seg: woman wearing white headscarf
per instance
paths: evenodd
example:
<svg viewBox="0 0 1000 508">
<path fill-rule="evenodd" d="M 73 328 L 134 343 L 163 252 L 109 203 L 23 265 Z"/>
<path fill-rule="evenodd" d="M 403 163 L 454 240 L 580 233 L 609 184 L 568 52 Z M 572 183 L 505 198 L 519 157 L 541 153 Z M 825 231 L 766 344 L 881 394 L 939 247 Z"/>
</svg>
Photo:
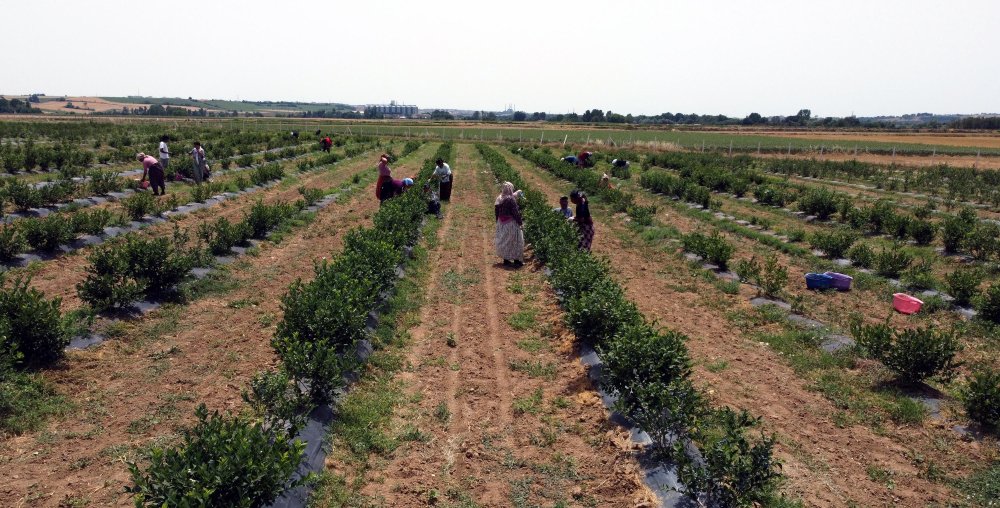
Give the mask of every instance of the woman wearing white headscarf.
<svg viewBox="0 0 1000 508">
<path fill-rule="evenodd" d="M 501 187 L 501 194 L 496 198 L 495 205 L 496 230 L 495 237 L 496 254 L 503 259 L 504 266 L 523 266 L 524 240 L 522 229 L 522 218 L 514 191 L 514 185 L 510 182 L 504 182 Z"/>
</svg>

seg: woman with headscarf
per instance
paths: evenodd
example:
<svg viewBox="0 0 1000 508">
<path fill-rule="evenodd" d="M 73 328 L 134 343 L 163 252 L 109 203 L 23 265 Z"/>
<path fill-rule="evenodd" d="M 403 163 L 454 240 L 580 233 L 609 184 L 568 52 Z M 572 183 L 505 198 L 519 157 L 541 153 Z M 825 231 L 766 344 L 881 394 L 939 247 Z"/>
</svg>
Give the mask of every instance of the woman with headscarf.
<svg viewBox="0 0 1000 508">
<path fill-rule="evenodd" d="M 145 182 L 148 178 L 154 195 L 165 195 L 165 176 L 163 168 L 157 159 L 140 152 L 136 154 L 137 160 L 143 164 L 143 175 L 140 182 Z"/>
<path fill-rule="evenodd" d="M 523 222 L 512 182 L 504 182 L 501 187 L 501 193 L 495 200 L 495 213 L 496 225 L 495 242 L 496 254 L 503 259 L 504 265 L 518 267 L 523 266 L 524 239 L 521 227 Z"/>
<path fill-rule="evenodd" d="M 390 197 L 392 180 L 391 175 L 391 168 L 388 166 L 389 158 L 388 154 L 383 153 L 380 158 L 378 166 L 378 178 L 375 187 L 375 192 L 376 196 L 381 202 Z"/>
<path fill-rule="evenodd" d="M 573 190 L 570 195 L 570 201 L 576 205 L 576 212 L 574 217 L 568 220 L 576 223 L 580 237 L 578 247 L 581 250 L 589 252 L 591 249 L 592 242 L 595 234 L 593 221 L 589 211 L 589 203 L 585 194 L 581 191 L 577 190 Z"/>
</svg>

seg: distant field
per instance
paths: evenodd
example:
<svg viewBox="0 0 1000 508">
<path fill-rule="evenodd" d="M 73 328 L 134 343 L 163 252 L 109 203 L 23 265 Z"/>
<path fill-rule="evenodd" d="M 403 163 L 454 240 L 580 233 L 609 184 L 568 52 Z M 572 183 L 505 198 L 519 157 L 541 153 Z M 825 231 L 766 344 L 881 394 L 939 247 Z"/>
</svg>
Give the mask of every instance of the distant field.
<svg viewBox="0 0 1000 508">
<path fill-rule="evenodd" d="M 251 102 L 219 100 L 201 100 L 177 98 L 110 97 L 101 98 L 118 103 L 143 104 L 153 104 L 202 108 L 213 110 L 248 112 L 301 112 L 339 109 L 353 109 L 349 105 L 337 103 L 305 103 L 283 102 L 265 102 L 261 103 Z"/>
<path fill-rule="evenodd" d="M 688 130 L 645 127 L 623 127 L 526 123 L 493 123 L 487 124 L 465 121 L 378 120 L 352 120 L 272 118 L 209 119 L 171 118 L 171 122 L 207 122 L 219 127 L 231 126 L 254 130 L 295 130 L 306 133 L 317 129 L 332 133 L 375 134 L 456 140 L 565 142 L 601 146 L 659 145 L 663 148 L 714 151 L 727 151 L 732 147 L 733 152 L 847 158 L 885 157 L 887 163 L 892 155 L 909 156 L 923 156 L 928 162 L 943 157 L 955 158 L 948 163 L 972 165 L 978 157 L 1000 157 L 1000 134 L 982 133 L 911 133 L 765 130 Z M 191 108 L 229 109 L 238 106 L 264 111 L 277 112 L 261 105 L 230 101 L 196 101 L 184 99 L 160 99 L 160 103 Z M 120 108 L 125 104 L 118 100 L 140 101 L 134 98 L 95 98 L 73 97 L 74 104 L 82 106 L 89 98 L 88 107 L 98 110 Z M 300 108 L 325 109 L 342 105 L 333 103 L 299 104 Z M 155 121 L 159 120 L 124 117 L 100 119 L 115 122 Z M 43 102 L 40 106 L 51 111 L 62 111 L 59 102 Z"/>
<path fill-rule="evenodd" d="M 335 132 L 374 133 L 411 136 L 438 137 L 446 139 L 470 139 L 520 141 L 535 139 L 548 142 L 565 140 L 574 143 L 594 143 L 620 145 L 628 145 L 636 142 L 669 144 L 682 149 L 714 151 L 731 149 L 741 152 L 779 153 L 828 152 L 869 154 L 934 155 L 1000 155 L 1000 136 L 966 136 L 923 134 L 911 137 L 907 135 L 821 132 L 797 134 L 785 132 L 738 132 L 589 128 L 558 126 L 551 129 L 530 124 L 482 125 L 449 125 L 422 123 L 397 124 L 385 122 L 350 123 L 336 122 L 321 122 L 330 124 L 324 128 Z M 303 131 L 314 127 L 316 122 L 290 120 L 282 124 L 288 127 L 299 125 Z"/>
</svg>

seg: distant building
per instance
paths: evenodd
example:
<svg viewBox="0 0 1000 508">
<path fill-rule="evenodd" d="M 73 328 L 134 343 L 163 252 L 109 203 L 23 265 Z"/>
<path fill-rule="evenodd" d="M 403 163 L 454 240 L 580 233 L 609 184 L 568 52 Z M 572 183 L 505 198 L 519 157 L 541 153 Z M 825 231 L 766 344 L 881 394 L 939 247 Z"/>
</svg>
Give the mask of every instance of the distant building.
<svg viewBox="0 0 1000 508">
<path fill-rule="evenodd" d="M 369 118 L 374 118 L 395 117 L 400 118 L 417 116 L 418 111 L 418 107 L 414 105 L 407 105 L 397 104 L 396 101 L 392 101 L 387 105 L 366 105 L 365 110 L 365 116 Z"/>
</svg>

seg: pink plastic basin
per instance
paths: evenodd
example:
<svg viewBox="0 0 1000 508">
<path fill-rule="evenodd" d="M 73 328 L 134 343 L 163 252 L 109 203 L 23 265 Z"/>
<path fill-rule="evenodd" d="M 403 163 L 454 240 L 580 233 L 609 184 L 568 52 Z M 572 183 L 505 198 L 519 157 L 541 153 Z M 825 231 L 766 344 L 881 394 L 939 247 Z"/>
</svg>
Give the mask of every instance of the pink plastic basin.
<svg viewBox="0 0 1000 508">
<path fill-rule="evenodd" d="M 893 296 L 893 305 L 895 310 L 904 314 L 914 314 L 920 310 L 924 302 L 912 296 L 902 293 L 895 293 Z"/>
</svg>

